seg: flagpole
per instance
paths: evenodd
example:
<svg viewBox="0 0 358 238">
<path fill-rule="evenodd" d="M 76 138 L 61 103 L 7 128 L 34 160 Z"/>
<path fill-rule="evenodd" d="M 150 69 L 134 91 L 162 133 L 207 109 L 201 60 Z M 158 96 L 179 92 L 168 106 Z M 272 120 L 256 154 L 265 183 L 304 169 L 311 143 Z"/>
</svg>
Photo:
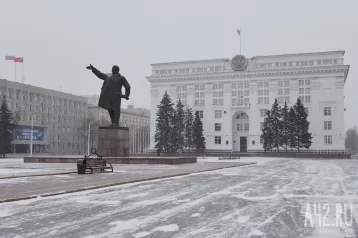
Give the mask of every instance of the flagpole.
<svg viewBox="0 0 358 238">
<path fill-rule="evenodd" d="M 16 76 L 16 62 L 14 60 L 14 69 L 15 69 L 14 73 L 15 79 L 15 83 L 17 81 Z"/>
<path fill-rule="evenodd" d="M 241 31 L 241 27 L 240 30 L 240 56 L 241 54 L 241 36 L 242 32 Z"/>
<path fill-rule="evenodd" d="M 22 85 L 24 82 L 24 61 L 22 64 Z"/>
</svg>

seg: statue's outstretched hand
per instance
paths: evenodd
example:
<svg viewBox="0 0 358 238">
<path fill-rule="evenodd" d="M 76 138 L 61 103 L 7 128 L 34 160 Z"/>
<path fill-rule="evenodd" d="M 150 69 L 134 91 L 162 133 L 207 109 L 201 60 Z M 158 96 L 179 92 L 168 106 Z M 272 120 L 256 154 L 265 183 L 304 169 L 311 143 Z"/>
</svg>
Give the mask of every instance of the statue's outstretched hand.
<svg viewBox="0 0 358 238">
<path fill-rule="evenodd" d="M 90 66 L 87 66 L 86 69 L 91 70 L 94 68 L 91 63 Z"/>
<path fill-rule="evenodd" d="M 129 100 L 129 97 L 126 97 L 126 100 Z"/>
</svg>

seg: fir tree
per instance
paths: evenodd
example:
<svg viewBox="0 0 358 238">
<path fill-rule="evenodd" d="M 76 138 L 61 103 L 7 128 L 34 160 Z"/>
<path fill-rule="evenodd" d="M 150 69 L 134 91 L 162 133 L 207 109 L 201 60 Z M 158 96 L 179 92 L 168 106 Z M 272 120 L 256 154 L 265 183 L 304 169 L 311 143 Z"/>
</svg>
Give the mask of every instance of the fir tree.
<svg viewBox="0 0 358 238">
<path fill-rule="evenodd" d="M 277 99 L 276 97 L 270 113 L 271 117 L 271 121 L 272 139 L 272 147 L 277 149 L 278 153 L 279 152 L 279 148 L 281 144 L 281 132 L 282 130 L 281 125 L 282 127 L 281 118 L 281 110 L 282 110 L 278 103 Z"/>
<path fill-rule="evenodd" d="M 288 141 L 288 145 L 291 149 L 293 152 L 293 147 L 294 149 L 297 145 L 296 127 L 296 113 L 292 107 L 291 107 L 288 114 L 287 133 L 288 131 L 287 137 Z"/>
<path fill-rule="evenodd" d="M 174 122 L 173 139 L 172 143 L 176 146 L 176 149 L 182 151 L 184 147 L 185 143 L 185 133 L 184 135 L 185 129 L 185 118 L 184 107 L 180 99 L 179 99 L 176 105 L 175 115 L 174 118 Z"/>
<path fill-rule="evenodd" d="M 272 120 L 270 111 L 269 109 L 266 113 L 266 117 L 264 120 L 262 131 L 261 139 L 263 140 L 263 147 L 265 152 L 270 151 L 272 151 L 273 139 L 273 135 L 271 127 L 272 127 Z"/>
<path fill-rule="evenodd" d="M 5 157 L 7 153 L 11 152 L 11 151 L 13 136 L 12 136 L 15 131 L 18 117 L 14 117 L 13 113 L 10 110 L 7 104 L 5 95 L 4 97 L 3 95 L 2 98 L 0 109 L 0 153 Z"/>
<path fill-rule="evenodd" d="M 286 151 L 287 152 L 289 144 L 289 140 L 288 136 L 289 132 L 289 120 L 288 122 L 289 114 L 289 110 L 286 101 L 285 102 L 283 109 L 282 107 L 281 114 L 281 127 L 280 146 L 284 147 Z"/>
<path fill-rule="evenodd" d="M 193 132 L 194 118 L 193 113 L 191 108 L 187 107 L 185 111 L 185 128 L 184 132 L 185 136 L 185 141 L 184 146 L 189 149 L 189 153 L 190 152 L 190 148 L 193 147 Z"/>
<path fill-rule="evenodd" d="M 193 128 L 193 142 L 195 146 L 197 152 L 201 151 L 202 153 L 205 149 L 205 139 L 203 135 L 203 125 L 201 120 L 199 116 L 199 112 L 197 111 L 195 114 L 195 116 Z"/>
<path fill-rule="evenodd" d="M 304 148 L 308 149 L 311 146 L 312 142 L 312 138 L 311 133 L 308 132 L 310 123 L 307 120 L 307 113 L 300 99 L 298 97 L 296 104 L 295 103 L 294 108 L 296 115 L 296 129 L 297 145 L 298 152 L 300 148 Z"/>
<path fill-rule="evenodd" d="M 173 107 L 174 103 L 173 104 L 170 97 L 166 91 L 158 107 L 156 123 L 156 130 L 154 138 L 156 143 L 155 147 L 157 150 L 158 155 L 164 152 L 166 153 L 175 152 L 175 145 L 172 144 L 173 129 L 174 117 L 174 113 L 175 111 Z"/>
</svg>

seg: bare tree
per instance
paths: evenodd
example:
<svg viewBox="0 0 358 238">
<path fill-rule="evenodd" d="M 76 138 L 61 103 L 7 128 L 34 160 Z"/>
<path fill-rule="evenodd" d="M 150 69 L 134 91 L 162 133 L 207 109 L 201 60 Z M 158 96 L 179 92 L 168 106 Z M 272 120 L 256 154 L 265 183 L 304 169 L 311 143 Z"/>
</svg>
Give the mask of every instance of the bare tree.
<svg viewBox="0 0 358 238">
<path fill-rule="evenodd" d="M 355 154 L 358 153 L 358 140 L 357 125 L 356 127 L 350 128 L 346 131 L 345 146 L 346 150 L 351 154 Z"/>
</svg>

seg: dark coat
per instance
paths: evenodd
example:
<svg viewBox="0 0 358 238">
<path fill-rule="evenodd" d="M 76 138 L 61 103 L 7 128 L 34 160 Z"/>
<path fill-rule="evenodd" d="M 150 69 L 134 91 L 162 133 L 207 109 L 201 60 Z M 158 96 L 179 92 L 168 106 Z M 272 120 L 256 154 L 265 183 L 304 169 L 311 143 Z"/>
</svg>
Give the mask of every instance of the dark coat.
<svg viewBox="0 0 358 238">
<path fill-rule="evenodd" d="M 120 111 L 121 105 L 121 98 L 125 98 L 129 97 L 130 93 L 130 86 L 125 77 L 120 74 L 106 74 L 102 73 L 98 70 L 95 68 L 93 68 L 92 71 L 97 77 L 103 80 L 104 80 L 101 90 L 98 106 L 107 109 L 116 111 Z M 121 89 L 123 85 L 125 88 L 125 95 L 122 95 Z"/>
</svg>

